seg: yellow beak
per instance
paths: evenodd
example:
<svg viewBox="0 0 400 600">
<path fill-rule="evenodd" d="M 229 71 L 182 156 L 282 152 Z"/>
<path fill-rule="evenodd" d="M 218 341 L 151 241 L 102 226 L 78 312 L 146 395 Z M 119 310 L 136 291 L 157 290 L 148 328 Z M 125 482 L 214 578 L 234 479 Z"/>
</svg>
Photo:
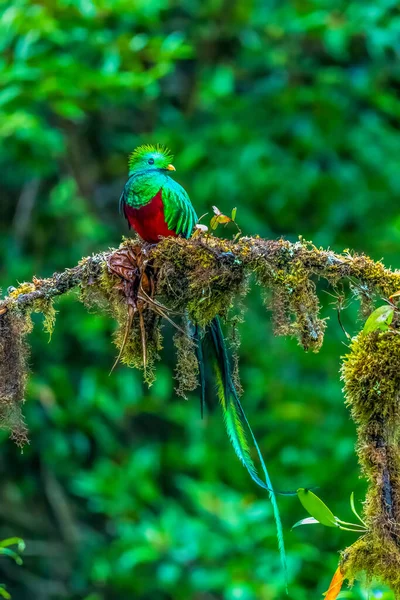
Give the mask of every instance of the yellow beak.
<svg viewBox="0 0 400 600">
<path fill-rule="evenodd" d="M 175 167 L 171 164 L 170 164 L 165 168 L 168 170 L 172 171 L 176 171 Z"/>
</svg>

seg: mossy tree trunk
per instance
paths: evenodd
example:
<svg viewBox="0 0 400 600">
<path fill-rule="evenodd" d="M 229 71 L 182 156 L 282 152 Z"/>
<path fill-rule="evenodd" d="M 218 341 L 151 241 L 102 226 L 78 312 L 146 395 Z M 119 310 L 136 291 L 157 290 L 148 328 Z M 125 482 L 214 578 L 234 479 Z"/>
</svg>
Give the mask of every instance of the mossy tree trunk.
<svg viewBox="0 0 400 600">
<path fill-rule="evenodd" d="M 400 598 L 400 383 L 400 336 L 396 328 L 385 332 L 360 333 L 351 343 L 351 351 L 343 365 L 344 388 L 353 419 L 357 425 L 357 451 L 362 472 L 369 484 L 364 509 L 364 517 L 369 531 L 342 554 L 342 571 L 350 580 L 364 571 L 369 579 L 374 577 L 387 583 Z"/>
</svg>

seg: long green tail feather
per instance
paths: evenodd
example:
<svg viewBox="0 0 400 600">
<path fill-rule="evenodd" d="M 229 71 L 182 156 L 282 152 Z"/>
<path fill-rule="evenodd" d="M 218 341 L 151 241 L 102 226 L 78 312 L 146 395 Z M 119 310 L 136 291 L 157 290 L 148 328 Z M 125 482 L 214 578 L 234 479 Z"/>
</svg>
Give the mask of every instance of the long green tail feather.
<svg viewBox="0 0 400 600">
<path fill-rule="evenodd" d="M 268 491 L 272 506 L 277 532 L 278 544 L 285 582 L 287 588 L 287 565 L 282 526 L 277 500 L 267 469 L 257 442 L 239 399 L 232 378 L 229 358 L 220 322 L 217 316 L 206 329 L 205 336 L 209 335 L 212 341 L 214 351 L 211 360 L 217 387 L 217 394 L 224 413 L 224 420 L 229 437 L 236 453 L 240 460 L 247 470 L 251 477 L 259 486 Z M 246 435 L 246 427 L 250 435 L 258 456 L 264 476 L 265 483 L 259 476 L 255 465 L 251 457 L 249 444 Z M 200 374 L 204 374 L 204 367 L 199 364 L 203 361 L 201 342 L 197 335 L 199 351 L 198 355 Z M 289 491 L 287 495 L 293 495 Z M 202 379 L 202 390 L 204 389 Z"/>
</svg>

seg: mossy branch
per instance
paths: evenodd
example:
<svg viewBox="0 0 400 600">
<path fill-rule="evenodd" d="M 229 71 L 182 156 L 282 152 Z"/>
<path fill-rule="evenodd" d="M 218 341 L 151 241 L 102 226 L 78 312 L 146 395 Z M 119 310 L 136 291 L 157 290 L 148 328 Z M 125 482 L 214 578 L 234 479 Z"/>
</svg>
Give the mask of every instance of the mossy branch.
<svg viewBox="0 0 400 600">
<path fill-rule="evenodd" d="M 42 312 L 45 316 L 45 328 L 51 331 L 55 318 L 53 299 L 77 287 L 82 301 L 112 314 L 119 324 L 114 341 L 122 353 L 121 360 L 128 365 L 145 369 L 145 378 L 150 384 L 154 377 L 154 364 L 162 343 L 159 326 L 161 316 L 186 315 L 200 324 L 208 323 L 216 314 L 226 318 L 235 301 L 243 302 L 251 274 L 264 291 L 272 308 L 275 334 L 296 336 L 305 349 L 318 350 L 322 343 L 326 323 L 319 316 L 320 305 L 315 290 L 315 280 L 322 278 L 335 288 L 342 280 L 349 281 L 353 291 L 360 299 L 366 313 L 375 294 L 387 296 L 400 288 L 400 272 L 394 272 L 365 256 L 347 253 L 339 254 L 319 248 L 306 241 L 269 240 L 242 237 L 236 242 L 210 236 L 195 236 L 190 239 L 166 238 L 153 248 L 136 238 L 123 241 L 119 249 L 101 253 L 82 259 L 78 265 L 46 279 L 37 279 L 8 290 L 8 294 L 0 303 L 0 421 L 11 429 L 13 437 L 23 442 L 26 436 L 19 407 L 23 401 L 27 369 L 25 336 L 31 329 L 31 312 Z M 181 329 L 175 339 L 179 350 L 177 372 L 179 394 L 194 388 L 196 377 L 193 350 Z M 142 297 L 139 309 L 149 308 L 129 315 L 129 285 L 133 294 L 139 275 L 145 273 L 155 289 L 142 293 L 153 295 L 159 309 Z M 142 346 L 145 337 L 146 355 L 144 364 Z M 179 364 L 186 357 L 187 365 Z M 232 345 L 238 347 L 237 339 Z"/>
<path fill-rule="evenodd" d="M 185 262 L 189 265 L 196 260 L 196 271 L 203 274 L 200 280 L 208 281 L 212 262 L 214 267 L 220 265 L 222 271 L 230 263 L 236 267 L 240 264 L 243 270 L 258 275 L 260 283 L 275 285 L 286 285 L 290 294 L 290 274 L 293 278 L 292 283 L 296 285 L 301 280 L 315 276 L 326 279 L 330 284 L 335 285 L 341 280 L 350 280 L 359 285 L 358 293 L 368 301 L 375 294 L 388 295 L 400 288 L 400 271 L 393 271 L 384 267 L 381 261 L 376 262 L 365 255 L 346 252 L 341 254 L 315 247 L 312 243 L 301 240 L 293 244 L 286 240 L 267 240 L 256 237 L 243 237 L 237 242 L 207 236 L 185 240 L 181 238 L 165 238 L 157 246 L 149 247 L 138 239 L 125 240 L 120 247 L 131 245 L 144 247 L 149 259 L 156 258 L 159 266 L 163 266 L 166 272 Z M 15 288 L 9 288 L 9 294 L 0 301 L 0 315 L 8 311 L 23 313 L 30 311 L 37 301 L 48 300 L 66 293 L 75 287 L 96 284 L 102 276 L 108 259 L 119 250 L 111 250 L 82 259 L 78 265 L 45 279 L 34 278 L 31 283 L 24 283 Z"/>
<path fill-rule="evenodd" d="M 55 320 L 53 299 L 75 288 L 79 289 L 79 299 L 87 305 L 111 314 L 119 324 L 114 339 L 124 364 L 141 368 L 148 383 L 154 380 L 154 367 L 162 342 L 160 322 L 164 317 L 178 328 L 174 340 L 177 350 L 177 392 L 182 395 L 197 386 L 198 367 L 190 334 L 190 320 L 204 326 L 216 315 L 221 315 L 232 329 L 231 348 L 238 349 L 237 323 L 243 316 L 244 298 L 248 290 L 250 277 L 263 289 L 264 298 L 272 310 L 275 334 L 295 336 L 306 350 L 319 351 L 327 322 L 319 317 L 320 305 L 316 292 L 316 282 L 323 278 L 333 289 L 346 282 L 351 292 L 359 298 L 364 315 L 371 311 L 376 294 L 387 298 L 400 288 L 400 272 L 391 270 L 363 255 L 347 253 L 339 254 L 319 248 L 301 239 L 297 242 L 242 237 L 236 242 L 197 234 L 190 239 L 167 238 L 152 247 L 137 239 L 125 240 L 118 249 L 85 258 L 75 267 L 46 279 L 37 279 L 8 290 L 8 294 L 0 303 L 0 425 L 10 428 L 13 437 L 20 445 L 26 441 L 27 435 L 21 412 L 28 370 L 26 336 L 31 330 L 31 312 L 43 312 L 46 329 L 51 330 Z M 388 582 L 396 592 L 400 594 L 400 468 L 399 457 L 400 407 L 400 339 L 395 322 L 393 330 L 387 333 L 361 334 L 352 341 L 351 352 L 343 371 L 348 402 L 358 429 L 358 450 L 361 466 L 369 484 L 365 515 L 369 532 L 343 554 L 342 571 L 349 579 L 363 570 Z M 231 309 L 235 306 L 239 307 L 232 318 Z M 240 385 L 235 367 L 235 381 Z"/>
</svg>

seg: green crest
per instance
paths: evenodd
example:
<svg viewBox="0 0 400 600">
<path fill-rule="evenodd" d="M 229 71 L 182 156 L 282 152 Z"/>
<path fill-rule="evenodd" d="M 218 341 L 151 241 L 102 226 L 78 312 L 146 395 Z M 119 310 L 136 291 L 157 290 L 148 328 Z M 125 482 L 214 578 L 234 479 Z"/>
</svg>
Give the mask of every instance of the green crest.
<svg viewBox="0 0 400 600">
<path fill-rule="evenodd" d="M 129 159 L 129 168 L 132 168 L 139 163 L 143 162 L 151 158 L 160 160 L 166 164 L 172 163 L 173 156 L 169 149 L 164 146 L 160 144 L 155 145 L 149 144 L 145 144 L 138 147 L 130 154 Z"/>
</svg>

